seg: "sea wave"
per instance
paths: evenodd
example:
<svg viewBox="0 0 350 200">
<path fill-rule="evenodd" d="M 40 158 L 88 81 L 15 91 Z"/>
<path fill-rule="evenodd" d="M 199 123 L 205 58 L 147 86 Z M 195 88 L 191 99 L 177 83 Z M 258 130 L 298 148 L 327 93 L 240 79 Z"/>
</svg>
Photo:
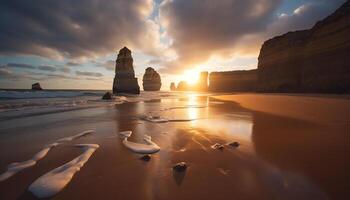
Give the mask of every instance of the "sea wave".
<svg viewBox="0 0 350 200">
<path fill-rule="evenodd" d="M 16 91 L 0 90 L 0 99 L 24 99 L 43 98 L 57 98 L 72 97 L 76 97 L 85 95 L 85 93 L 80 91 L 32 91 L 28 90 L 22 91 Z"/>
</svg>

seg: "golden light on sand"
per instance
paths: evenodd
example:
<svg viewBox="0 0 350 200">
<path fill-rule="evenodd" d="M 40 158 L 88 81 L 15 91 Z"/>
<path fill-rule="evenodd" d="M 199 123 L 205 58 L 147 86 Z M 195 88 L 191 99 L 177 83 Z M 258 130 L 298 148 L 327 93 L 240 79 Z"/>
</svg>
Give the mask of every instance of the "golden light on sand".
<svg viewBox="0 0 350 200">
<path fill-rule="evenodd" d="M 198 108 L 188 108 L 187 110 L 188 118 L 191 119 L 197 119 L 199 114 L 198 112 Z M 188 105 L 194 106 L 192 105 L 197 105 L 199 104 L 198 100 L 196 96 L 192 94 L 188 95 Z M 196 124 L 196 120 L 192 121 L 191 120 L 191 125 L 195 125 Z"/>
<path fill-rule="evenodd" d="M 191 70 L 186 70 L 183 75 L 183 80 L 187 82 L 188 84 L 192 85 L 196 84 L 199 78 L 199 71 L 193 69 Z"/>
</svg>

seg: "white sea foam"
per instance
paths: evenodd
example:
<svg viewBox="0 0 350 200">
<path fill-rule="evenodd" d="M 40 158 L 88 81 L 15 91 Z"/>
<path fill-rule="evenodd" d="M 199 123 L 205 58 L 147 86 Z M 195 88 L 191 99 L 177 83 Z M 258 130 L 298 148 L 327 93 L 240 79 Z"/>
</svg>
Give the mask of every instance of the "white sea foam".
<svg viewBox="0 0 350 200">
<path fill-rule="evenodd" d="M 122 131 L 124 132 L 120 132 L 119 134 L 124 137 L 123 142 L 124 145 L 129 149 L 136 153 L 145 154 L 152 154 L 157 152 L 160 151 L 160 147 L 155 143 L 151 140 L 151 136 L 145 135 L 144 137 L 144 141 L 146 144 L 141 143 L 137 143 L 128 141 L 128 137 L 130 137 L 132 133 L 131 131 Z"/>
<path fill-rule="evenodd" d="M 26 161 L 12 163 L 7 166 L 7 171 L 0 175 L 0 182 L 5 180 L 9 178 L 19 172 L 25 169 L 33 166 L 41 159 L 45 157 L 51 148 L 56 146 L 60 144 L 58 143 L 52 143 L 43 148 L 42 150 L 37 153 L 30 159 Z"/>
<path fill-rule="evenodd" d="M 225 104 L 225 102 L 215 101 L 211 101 L 208 103 L 213 104 L 217 104 L 218 105 Z"/>
<path fill-rule="evenodd" d="M 12 163 L 7 166 L 7 171 L 0 175 L 0 182 L 5 180 L 9 178 L 19 172 L 25 169 L 33 166 L 37 164 L 36 163 L 47 155 L 51 148 L 61 144 L 63 142 L 71 141 L 78 138 L 94 132 L 94 130 L 88 130 L 72 136 L 71 136 L 59 139 L 54 143 L 47 145 L 30 159 L 26 161 L 20 162 L 16 162 Z"/>
<path fill-rule="evenodd" d="M 159 116 L 144 115 L 140 117 L 140 119 L 151 122 L 158 123 L 165 123 L 169 121 L 169 120 L 160 116 Z"/>
<path fill-rule="evenodd" d="M 181 109 L 196 108 L 205 108 L 208 106 L 202 105 L 188 105 L 184 106 L 180 106 L 165 108 L 160 111 L 172 110 L 177 109 Z"/>
<path fill-rule="evenodd" d="M 132 132 L 133 131 L 123 131 L 119 132 L 120 137 L 123 138 L 127 138 L 131 136 Z"/>
<path fill-rule="evenodd" d="M 88 134 L 90 134 L 94 132 L 94 130 L 89 130 L 82 132 L 78 134 L 71 136 L 62 138 L 56 141 L 59 142 L 64 142 L 71 141 L 80 137 L 84 136 Z"/>
<path fill-rule="evenodd" d="M 56 168 L 40 177 L 31 184 L 28 189 L 31 192 L 38 198 L 47 198 L 57 194 L 59 192 L 70 182 L 76 172 L 80 170 L 99 146 L 100 145 L 94 144 L 80 144 L 75 146 L 83 148 L 83 153 L 79 156 L 67 163 L 57 168 Z"/>
</svg>

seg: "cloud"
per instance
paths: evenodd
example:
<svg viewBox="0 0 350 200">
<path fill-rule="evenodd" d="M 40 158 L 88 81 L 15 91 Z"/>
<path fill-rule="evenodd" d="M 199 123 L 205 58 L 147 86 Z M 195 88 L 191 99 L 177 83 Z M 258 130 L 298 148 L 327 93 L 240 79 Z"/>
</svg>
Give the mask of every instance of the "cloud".
<svg viewBox="0 0 350 200">
<path fill-rule="evenodd" d="M 71 72 L 70 68 L 66 67 L 62 67 L 58 68 L 58 70 L 64 73 L 70 73 Z"/>
<path fill-rule="evenodd" d="M 2 0 L 0 7 L 0 54 L 14 54 L 37 55 L 52 58 L 71 58 L 92 57 L 112 52 L 126 45 L 132 48 L 137 49 L 146 53 L 156 54 L 159 43 L 159 26 L 153 21 L 148 18 L 152 12 L 153 6 L 153 0 L 103 0 L 99 1 L 93 0 L 62 0 L 58 1 L 42 0 L 31 1 L 13 0 Z"/>
<path fill-rule="evenodd" d="M 76 66 L 80 66 L 82 64 L 78 62 L 69 61 L 71 62 L 67 62 L 66 65 L 69 66 L 74 66 L 72 67 Z"/>
<path fill-rule="evenodd" d="M 13 68 L 11 67 L 18 68 L 30 69 L 34 69 L 37 67 L 32 65 L 20 63 L 9 63 L 7 64 L 2 66 L 2 67 Z"/>
<path fill-rule="evenodd" d="M 54 72 L 57 71 L 57 68 L 53 66 L 46 65 L 42 65 L 37 67 L 39 68 L 37 69 L 44 71 Z"/>
<path fill-rule="evenodd" d="M 108 60 L 104 62 L 92 61 L 92 63 L 93 63 L 98 67 L 102 67 L 108 70 L 113 71 L 115 70 L 115 60 Z"/>
<path fill-rule="evenodd" d="M 97 77 L 102 77 L 103 75 L 102 73 L 94 72 L 79 71 L 76 71 L 76 75 L 82 76 Z"/>
<path fill-rule="evenodd" d="M 308 3 L 301 5 L 297 8 L 290 14 L 283 13 L 279 15 L 275 21 L 268 26 L 268 31 L 265 35 L 272 37 L 278 35 L 283 34 L 289 31 L 293 31 L 297 30 L 308 29 L 312 27 L 316 22 L 323 19 L 335 11 L 345 0 L 322 0 L 317 2 Z"/>
<path fill-rule="evenodd" d="M 207 61 L 212 57 L 231 58 L 235 56 L 250 55 L 258 55 L 260 47 L 264 41 L 276 35 L 299 29 L 309 28 L 317 21 L 329 14 L 345 0 L 330 0 L 310 1 L 311 3 L 302 6 L 297 9 L 290 15 L 284 14 L 282 17 L 277 15 L 277 11 L 283 0 L 222 0 L 218 1 L 206 0 L 164 0 L 160 7 L 160 21 L 165 30 L 165 34 L 173 40 L 171 46 L 175 51 L 177 55 L 175 62 L 168 62 L 161 71 L 169 73 L 176 73 L 183 72 L 184 70 Z"/>
</svg>

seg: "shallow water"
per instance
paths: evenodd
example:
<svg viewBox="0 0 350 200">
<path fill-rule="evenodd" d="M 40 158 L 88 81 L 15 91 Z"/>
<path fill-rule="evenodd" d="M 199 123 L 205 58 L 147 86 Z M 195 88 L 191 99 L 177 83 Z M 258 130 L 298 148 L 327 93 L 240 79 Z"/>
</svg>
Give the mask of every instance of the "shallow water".
<svg viewBox="0 0 350 200">
<path fill-rule="evenodd" d="M 215 100 L 208 95 L 191 93 L 185 93 L 175 97 L 167 98 L 160 95 L 151 98 L 137 97 L 125 103 L 42 115 L 9 119 L 0 121 L 0 170 L 4 171 L 9 163 L 29 158 L 46 144 L 64 137 L 68 137 L 80 132 L 91 129 L 95 130 L 95 134 L 90 134 L 52 149 L 49 154 L 33 167 L 22 171 L 0 184 L 0 199 L 33 199 L 34 197 L 28 190 L 29 185 L 45 173 L 66 163 L 80 155 L 80 151 L 72 147 L 76 143 L 92 143 L 100 146 L 80 171 L 76 173 L 69 184 L 52 199 L 265 199 L 341 199 L 349 196 L 347 179 L 350 174 L 346 171 L 350 166 L 347 156 L 350 151 L 346 130 L 350 130 L 350 124 L 332 125 L 314 124 L 300 120 L 278 117 L 262 113 L 253 112 L 242 108 L 237 104 Z M 129 141 L 142 143 L 145 135 L 150 135 L 152 139 L 161 149 L 158 153 L 152 155 L 150 161 L 146 162 L 139 159 L 141 155 L 136 154 L 126 148 L 118 136 L 119 131 L 133 131 Z M 142 120 L 142 115 L 155 116 L 171 120 L 165 123 L 158 123 Z M 171 170 L 174 164 L 183 161 L 189 165 L 184 174 Z M 241 144 L 237 149 L 226 144 L 237 141 Z M 217 143 L 225 145 L 222 150 L 210 148 Z"/>
</svg>

